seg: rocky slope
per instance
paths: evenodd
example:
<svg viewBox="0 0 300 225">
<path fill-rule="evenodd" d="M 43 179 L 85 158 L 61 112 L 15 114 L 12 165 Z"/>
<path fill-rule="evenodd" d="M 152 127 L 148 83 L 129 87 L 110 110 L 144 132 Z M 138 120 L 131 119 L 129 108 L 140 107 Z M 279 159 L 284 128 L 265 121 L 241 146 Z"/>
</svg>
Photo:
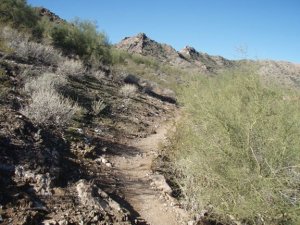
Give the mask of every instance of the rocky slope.
<svg viewBox="0 0 300 225">
<path fill-rule="evenodd" d="M 140 150 L 130 144 L 135 140 L 143 139 L 155 132 L 161 122 L 172 116 L 172 112 L 176 110 L 175 100 L 167 101 L 166 91 L 158 86 L 148 83 L 144 80 L 136 83 L 128 81 L 128 76 L 110 71 L 94 71 L 84 70 L 81 75 L 66 77 L 66 83 L 61 83 L 61 92 L 68 98 L 74 98 L 82 110 L 67 126 L 57 126 L 53 124 L 42 125 L 28 118 L 19 112 L 21 108 L 28 104 L 31 100 L 24 90 L 25 83 L 43 74 L 58 73 L 57 68 L 50 66 L 42 61 L 21 57 L 13 52 L 5 55 L 0 51 L 0 77 L 1 81 L 0 90 L 1 97 L 0 102 L 0 224 L 7 224 L 98 224 L 144 224 L 145 222 L 125 198 L 119 187 L 127 186 L 121 179 L 113 159 L 117 157 L 127 160 L 130 156 L 141 155 Z M 92 102 L 98 98 L 102 99 L 105 105 L 103 110 L 98 114 L 93 113 Z M 145 182 L 145 188 L 150 188 L 150 176 Z M 149 168 L 152 161 L 147 161 Z"/>
<path fill-rule="evenodd" d="M 210 56 L 206 54 L 197 52 L 194 48 L 188 46 L 182 50 L 178 52 L 171 46 L 166 44 L 162 44 L 155 41 L 146 36 L 144 33 L 140 33 L 135 36 L 124 38 L 121 42 L 115 45 L 116 48 L 124 50 L 130 53 L 140 54 L 145 56 L 149 56 L 154 58 L 158 60 L 159 62 L 164 63 L 181 68 L 182 69 L 205 73 L 209 72 L 213 72 L 222 67 L 233 66 L 231 61 L 219 56 Z"/>
<path fill-rule="evenodd" d="M 129 74 L 123 71 L 116 71 L 110 68 L 96 71 L 83 69 L 79 74 L 66 76 L 66 83 L 61 84 L 60 92 L 65 97 L 76 101 L 82 110 L 67 126 L 41 125 L 23 115 L 20 110 L 30 102 L 30 97 L 24 91 L 26 82 L 47 73 L 59 73 L 59 65 L 49 65 L 40 59 L 44 48 L 39 44 L 18 40 L 32 52 L 38 48 L 42 49 L 35 59 L 32 53 L 24 57 L 16 52 L 0 52 L 0 224 L 43 224 L 47 225 L 76 224 L 155 224 L 182 224 L 188 217 L 177 200 L 171 197 L 172 193 L 163 176 L 151 170 L 151 164 L 157 155 L 160 142 L 164 140 L 169 127 L 164 125 L 165 121 L 173 118 L 178 108 L 174 91 L 162 87 L 153 81 L 141 78 L 139 73 Z M 300 66 L 291 63 L 270 61 L 232 61 L 219 56 L 211 56 L 188 46 L 179 52 L 169 45 L 159 43 L 141 33 L 136 36 L 123 39 L 116 47 L 131 54 L 138 54 L 156 59 L 157 63 L 190 72 L 213 74 L 220 70 L 244 65 L 257 67 L 260 75 L 267 80 L 276 80 L 285 85 L 300 87 Z M 40 17 L 46 17 L 52 22 L 58 23 L 66 22 L 47 9 L 38 8 Z M 97 114 L 93 113 L 92 102 L 101 99 L 105 108 Z M 74 64 L 67 57 L 63 58 L 59 53 L 58 58 Z M 157 68 L 154 72 L 158 74 L 167 74 Z M 165 75 L 164 79 L 168 82 L 169 78 Z"/>
<path fill-rule="evenodd" d="M 115 45 L 116 49 L 121 49 L 130 53 L 133 53 L 151 57 L 164 64 L 171 65 L 189 72 L 195 72 L 208 74 L 217 72 L 224 69 L 237 68 L 244 66 L 254 68 L 261 77 L 268 82 L 274 82 L 289 86 L 299 87 L 300 83 L 300 66 L 289 62 L 268 60 L 229 60 L 220 56 L 212 56 L 206 53 L 202 53 L 198 51 L 193 47 L 187 46 L 178 52 L 170 45 L 158 43 L 150 38 L 144 33 L 140 33 L 135 36 L 125 38 Z"/>
</svg>

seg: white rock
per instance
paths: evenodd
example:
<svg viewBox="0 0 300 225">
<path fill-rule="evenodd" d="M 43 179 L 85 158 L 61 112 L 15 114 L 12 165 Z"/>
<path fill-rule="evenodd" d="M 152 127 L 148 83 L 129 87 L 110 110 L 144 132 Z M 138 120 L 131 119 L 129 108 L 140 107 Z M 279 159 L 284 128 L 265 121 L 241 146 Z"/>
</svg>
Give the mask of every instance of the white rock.
<svg viewBox="0 0 300 225">
<path fill-rule="evenodd" d="M 104 164 L 108 163 L 108 160 L 102 157 L 101 160 L 102 163 Z"/>
<path fill-rule="evenodd" d="M 110 168 L 112 167 L 112 164 L 110 163 L 105 163 L 106 166 Z"/>
<path fill-rule="evenodd" d="M 58 224 L 61 225 L 68 225 L 68 221 L 64 219 L 64 220 L 59 221 Z"/>
<path fill-rule="evenodd" d="M 188 221 L 187 225 L 194 225 L 195 224 L 194 221 Z"/>
<path fill-rule="evenodd" d="M 42 223 L 42 225 L 55 225 L 58 223 L 54 220 L 44 220 Z"/>
</svg>

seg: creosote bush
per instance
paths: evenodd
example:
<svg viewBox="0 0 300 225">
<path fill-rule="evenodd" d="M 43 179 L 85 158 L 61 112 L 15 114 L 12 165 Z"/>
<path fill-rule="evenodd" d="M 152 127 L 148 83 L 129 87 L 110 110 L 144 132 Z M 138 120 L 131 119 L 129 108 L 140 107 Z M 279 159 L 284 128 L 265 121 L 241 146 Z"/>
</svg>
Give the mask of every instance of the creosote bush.
<svg viewBox="0 0 300 225">
<path fill-rule="evenodd" d="M 228 74 L 211 78 L 194 77 L 181 92 L 181 100 L 185 107 L 186 113 L 173 136 L 170 156 L 175 164 L 176 172 L 180 171 L 177 182 L 181 189 L 189 208 L 198 212 L 204 209 L 208 209 L 220 216 L 223 222 L 230 216 L 243 224 L 294 225 L 300 224 L 300 156 L 299 152 L 300 146 L 300 100 L 288 101 L 284 96 L 293 96 L 293 99 L 299 99 L 299 92 L 280 89 L 278 87 L 264 86 L 256 76 L 234 72 L 233 75 Z"/>
</svg>

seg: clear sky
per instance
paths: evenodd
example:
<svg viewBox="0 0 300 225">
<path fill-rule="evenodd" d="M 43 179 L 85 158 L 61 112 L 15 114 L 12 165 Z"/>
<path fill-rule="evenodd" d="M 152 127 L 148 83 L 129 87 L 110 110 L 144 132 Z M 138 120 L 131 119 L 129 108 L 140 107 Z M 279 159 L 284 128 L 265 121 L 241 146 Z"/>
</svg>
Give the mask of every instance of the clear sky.
<svg viewBox="0 0 300 225">
<path fill-rule="evenodd" d="M 172 45 L 175 49 L 179 50 L 188 45 L 199 51 L 214 55 L 221 55 L 230 59 L 235 59 L 245 56 L 254 59 L 269 59 L 282 60 L 300 63 L 300 0 L 27 0 L 33 6 L 43 6 L 49 9 L 64 19 L 71 20 L 76 17 L 96 21 L 100 31 L 105 31 L 111 43 L 116 43 L 127 36 L 132 36 L 138 33 L 143 32 L 156 41 Z M 246 51 L 245 55 L 236 49 L 241 47 Z"/>
</svg>

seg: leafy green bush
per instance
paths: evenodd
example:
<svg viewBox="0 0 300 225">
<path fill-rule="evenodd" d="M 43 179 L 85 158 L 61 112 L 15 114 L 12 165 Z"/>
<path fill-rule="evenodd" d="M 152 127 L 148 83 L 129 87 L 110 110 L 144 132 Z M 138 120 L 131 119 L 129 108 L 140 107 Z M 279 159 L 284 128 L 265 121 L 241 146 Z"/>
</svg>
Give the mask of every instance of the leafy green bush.
<svg viewBox="0 0 300 225">
<path fill-rule="evenodd" d="M 92 64 L 94 63 L 97 64 L 98 62 L 109 63 L 111 59 L 109 49 L 108 40 L 105 34 L 97 31 L 96 26 L 94 23 L 87 21 L 81 21 L 77 19 L 71 24 L 59 24 L 55 25 L 51 31 L 51 35 L 53 43 L 55 46 L 63 50 L 65 53 L 78 55 L 84 60 Z"/>
<path fill-rule="evenodd" d="M 182 89 L 182 100 L 186 109 L 186 114 L 172 139 L 173 159 L 180 174 L 178 182 L 190 208 L 199 211 L 205 208 L 225 218 L 231 217 L 245 224 L 295 224 L 300 224 L 300 174 L 300 111 L 299 92 L 264 86 L 256 76 L 236 73 L 212 78 L 206 78 L 194 77 L 187 86 Z"/>
<path fill-rule="evenodd" d="M 15 28 L 21 29 L 25 29 L 33 34 L 35 38 L 40 38 L 42 34 L 43 30 L 38 25 L 39 18 L 36 12 L 32 7 L 28 5 L 26 0 L 1 0 L 0 3 L 0 22 L 4 24 L 9 24 Z"/>
</svg>

